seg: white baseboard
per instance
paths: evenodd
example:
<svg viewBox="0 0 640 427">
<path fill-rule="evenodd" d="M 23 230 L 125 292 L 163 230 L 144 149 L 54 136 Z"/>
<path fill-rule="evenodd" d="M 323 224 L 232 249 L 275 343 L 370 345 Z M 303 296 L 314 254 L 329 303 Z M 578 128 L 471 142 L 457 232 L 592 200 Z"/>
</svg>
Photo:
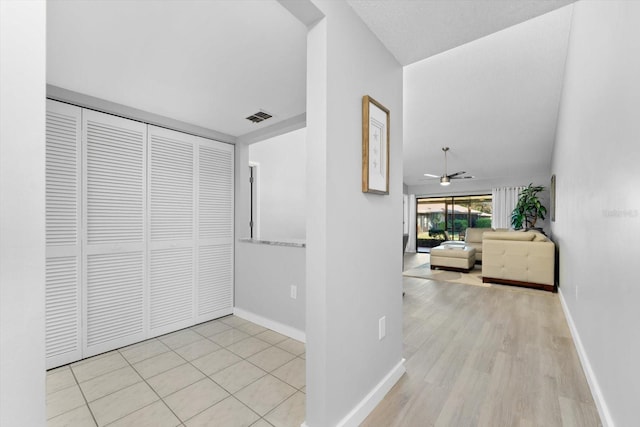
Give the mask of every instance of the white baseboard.
<svg viewBox="0 0 640 427">
<path fill-rule="evenodd" d="M 404 365 L 405 361 L 404 357 L 398 364 L 393 367 L 389 373 L 369 392 L 365 398 L 356 405 L 337 425 L 337 427 L 358 427 L 364 420 L 384 398 L 389 391 L 402 376 L 406 371 Z M 305 422 L 301 423 L 301 427 L 309 427 Z"/>
<path fill-rule="evenodd" d="M 558 292 L 562 307 L 580 360 L 588 383 L 599 413 L 603 427 L 615 427 L 614 423 L 600 387 L 587 355 L 572 317 L 565 300 L 560 286 Z"/>
<path fill-rule="evenodd" d="M 406 371 L 404 366 L 405 360 L 403 357 L 391 370 L 365 397 L 365 398 L 356 405 L 337 425 L 337 427 L 358 427 L 364 420 L 384 398 L 389 391 L 403 375 Z"/>
<path fill-rule="evenodd" d="M 281 334 L 302 342 L 306 342 L 306 337 L 305 332 L 300 330 L 273 320 L 264 317 L 234 306 L 233 314 L 239 317 L 252 322 Z"/>
</svg>

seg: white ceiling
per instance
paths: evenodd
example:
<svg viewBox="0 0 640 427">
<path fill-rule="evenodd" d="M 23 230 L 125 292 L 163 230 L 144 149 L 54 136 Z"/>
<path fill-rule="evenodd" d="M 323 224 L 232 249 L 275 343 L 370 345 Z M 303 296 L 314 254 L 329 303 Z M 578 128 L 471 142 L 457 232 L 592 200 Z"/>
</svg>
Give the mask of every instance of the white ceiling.
<svg viewBox="0 0 640 427">
<path fill-rule="evenodd" d="M 304 113 L 306 108 L 306 27 L 275 0 L 245 0 L 187 1 L 163 0 L 128 1 L 64 1 L 47 2 L 47 83 L 67 89 L 236 136 L 251 132 Z M 273 114 L 273 118 L 258 125 L 244 119 L 261 109 Z"/>
<path fill-rule="evenodd" d="M 475 176 L 477 180 L 511 182 L 515 185 L 526 184 L 532 178 L 549 172 L 562 87 L 572 8 L 568 6 L 411 65 L 405 67 L 404 112 L 404 182 L 409 185 L 437 184 L 438 180 L 425 182 L 423 173 L 443 174 L 444 161 L 441 147 L 450 146 L 448 173 L 463 170 Z"/>
<path fill-rule="evenodd" d="M 347 0 L 350 5 L 402 65 L 408 65 L 522 22 L 571 3 L 576 0 L 426 0 L 421 1 L 411 0 Z"/>
<path fill-rule="evenodd" d="M 520 180 L 548 172 L 560 96 L 570 19 L 570 6 L 526 21 L 572 0 L 509 1 L 497 0 L 458 1 L 348 0 L 355 11 L 403 64 L 442 52 L 405 67 L 404 180 L 409 185 L 424 185 L 422 173 L 442 174 L 442 146 L 451 146 L 449 172 L 465 170 L 478 177 L 473 183 Z M 235 136 L 248 135 L 306 112 L 306 28 L 275 0 L 148 0 L 142 1 L 62 0 L 47 2 L 47 83 L 60 87 Z M 276 117 L 256 126 L 244 119 L 261 108 Z"/>
</svg>

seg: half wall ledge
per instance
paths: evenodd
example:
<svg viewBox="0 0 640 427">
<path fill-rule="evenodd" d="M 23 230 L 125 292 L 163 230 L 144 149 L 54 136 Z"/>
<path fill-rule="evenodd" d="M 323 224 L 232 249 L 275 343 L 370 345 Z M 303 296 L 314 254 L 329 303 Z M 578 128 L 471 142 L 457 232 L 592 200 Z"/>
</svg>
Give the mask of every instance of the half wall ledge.
<svg viewBox="0 0 640 427">
<path fill-rule="evenodd" d="M 261 244 L 279 246 L 294 247 L 305 248 L 307 243 L 303 240 L 297 240 L 293 239 L 289 240 L 268 240 L 262 239 L 242 238 L 237 239 L 241 242 L 257 244 Z"/>
</svg>

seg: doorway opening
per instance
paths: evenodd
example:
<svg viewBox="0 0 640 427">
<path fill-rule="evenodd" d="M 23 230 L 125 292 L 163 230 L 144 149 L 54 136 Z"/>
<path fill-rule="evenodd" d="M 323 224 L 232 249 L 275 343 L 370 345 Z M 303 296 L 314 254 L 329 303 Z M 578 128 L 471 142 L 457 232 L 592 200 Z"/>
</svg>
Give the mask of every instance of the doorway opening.
<svg viewBox="0 0 640 427">
<path fill-rule="evenodd" d="M 463 241 L 468 227 L 477 228 L 491 227 L 492 217 L 492 197 L 490 193 L 485 195 L 453 196 L 422 198 L 417 198 L 416 209 L 417 232 L 416 237 L 416 247 L 418 252 L 430 252 L 431 248 L 435 247 L 446 241 Z"/>
<path fill-rule="evenodd" d="M 249 166 L 250 172 L 249 171 L 250 194 L 250 217 L 249 226 L 251 239 L 260 239 L 260 233 L 259 228 L 260 223 L 259 200 L 259 164 L 254 162 L 249 162 Z"/>
</svg>

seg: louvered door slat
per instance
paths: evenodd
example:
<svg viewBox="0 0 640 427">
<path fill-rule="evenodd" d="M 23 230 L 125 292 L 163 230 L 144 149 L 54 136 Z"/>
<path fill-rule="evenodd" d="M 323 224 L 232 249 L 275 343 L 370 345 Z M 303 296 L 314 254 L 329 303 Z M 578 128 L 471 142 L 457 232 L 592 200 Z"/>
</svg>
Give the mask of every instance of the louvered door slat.
<svg viewBox="0 0 640 427">
<path fill-rule="evenodd" d="M 80 266 L 81 248 L 80 232 L 81 188 L 80 144 L 81 140 L 81 109 L 76 107 L 54 101 L 48 100 L 46 118 L 46 241 L 47 251 L 45 279 L 46 368 L 52 368 L 81 358 L 81 290 L 80 286 L 81 270 Z"/>
<path fill-rule="evenodd" d="M 128 335 L 142 334 L 144 330 L 143 319 L 143 252 L 132 252 L 130 253 L 107 254 L 89 255 L 87 261 L 87 347 L 93 347 L 120 340 Z"/>
<path fill-rule="evenodd" d="M 150 328 L 153 330 L 176 324 L 193 324 L 193 248 L 187 248 L 156 250 L 151 252 L 150 268 L 151 272 L 150 277 Z"/>
<path fill-rule="evenodd" d="M 70 246 L 78 245 L 79 241 L 79 159 L 80 124 L 80 109 L 48 100 L 47 123 L 46 159 L 46 240 L 47 246 L 61 245 Z M 54 123 L 64 131 L 54 138 L 52 126 Z"/>
<path fill-rule="evenodd" d="M 79 336 L 80 321 L 79 312 L 79 292 L 78 288 L 79 282 L 78 256 L 48 257 L 46 262 L 46 359 L 57 358 L 66 354 L 71 358 L 62 360 L 52 365 L 60 365 L 77 357 L 80 349 Z"/>
<path fill-rule="evenodd" d="M 231 244 L 207 246 L 200 246 L 199 251 L 198 305 L 198 316 L 205 317 L 209 315 L 213 315 L 221 311 L 227 310 L 233 306 L 233 248 Z"/>
<path fill-rule="evenodd" d="M 84 357 L 126 345 L 146 338 L 145 287 L 146 275 L 145 220 L 147 126 L 141 123 L 92 111 L 85 111 L 83 123 L 83 136 L 85 149 L 84 166 L 86 181 L 84 187 L 85 201 L 84 205 L 86 234 L 84 314 L 85 318 L 84 343 Z"/>
<path fill-rule="evenodd" d="M 213 146 L 202 144 L 199 148 L 199 239 L 232 238 L 233 234 L 233 151 L 228 149 L 222 144 Z"/>
<path fill-rule="evenodd" d="M 193 191 L 194 179 L 194 146 L 188 135 L 171 132 L 171 137 L 167 135 L 168 131 L 153 127 L 150 131 L 150 186 L 149 193 L 151 222 L 150 227 L 151 241 L 181 240 L 193 239 L 194 227 L 193 221 L 194 209 Z"/>
<path fill-rule="evenodd" d="M 92 114 L 85 120 L 87 196 L 87 241 L 88 245 L 114 242 L 131 243 L 144 241 L 143 225 L 144 215 L 145 177 L 144 173 L 145 149 L 145 130 L 142 124 L 93 112 L 88 112 Z"/>
<path fill-rule="evenodd" d="M 149 148 L 149 188 L 148 192 L 150 264 L 149 271 L 150 282 L 149 287 L 150 329 L 152 337 L 194 324 L 195 262 L 195 199 L 194 194 L 195 144 L 196 138 L 190 135 L 152 126 L 149 126 L 148 144 Z"/>
<path fill-rule="evenodd" d="M 198 252 L 197 273 L 197 321 L 204 321 L 230 313 L 233 309 L 233 175 L 233 147 L 228 145 L 212 141 L 201 140 L 198 149 L 198 239 L 197 248 Z"/>
</svg>

